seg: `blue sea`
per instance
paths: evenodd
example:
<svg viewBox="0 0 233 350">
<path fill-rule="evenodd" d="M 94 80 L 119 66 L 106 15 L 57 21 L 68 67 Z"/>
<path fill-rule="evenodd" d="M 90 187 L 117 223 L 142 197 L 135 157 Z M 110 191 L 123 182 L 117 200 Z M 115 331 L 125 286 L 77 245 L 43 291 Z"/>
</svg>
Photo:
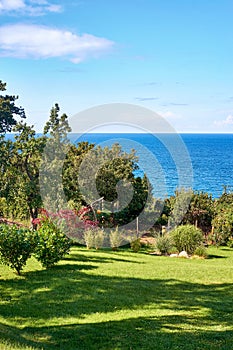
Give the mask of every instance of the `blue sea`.
<svg viewBox="0 0 233 350">
<path fill-rule="evenodd" d="M 143 134 L 90 134 L 92 133 L 74 137 L 76 138 L 71 141 L 76 142 L 87 141 L 91 143 L 98 144 L 104 147 L 118 142 L 127 151 L 134 148 L 139 159 L 139 168 L 136 172 L 136 176 L 141 176 L 146 173 L 152 185 L 155 196 L 163 197 L 172 195 L 177 188 L 184 187 L 191 187 L 196 191 L 202 191 L 207 192 L 215 198 L 219 197 L 222 193 L 226 185 L 228 190 L 233 190 L 233 134 L 184 134 L 178 135 L 172 134 L 168 134 L 161 138 L 159 135 Z M 8 135 L 11 139 L 13 135 Z"/>
</svg>

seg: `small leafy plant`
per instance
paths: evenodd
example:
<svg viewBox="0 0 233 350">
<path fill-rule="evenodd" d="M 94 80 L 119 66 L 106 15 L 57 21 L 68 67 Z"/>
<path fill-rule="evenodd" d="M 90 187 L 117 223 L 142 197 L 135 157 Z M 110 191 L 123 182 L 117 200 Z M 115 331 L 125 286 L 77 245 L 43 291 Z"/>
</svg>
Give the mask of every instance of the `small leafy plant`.
<svg viewBox="0 0 233 350">
<path fill-rule="evenodd" d="M 155 247 L 162 255 L 166 255 L 170 253 L 170 252 L 173 247 L 173 242 L 171 237 L 170 234 L 166 233 L 165 234 L 159 235 L 156 238 L 155 243 Z"/>
<path fill-rule="evenodd" d="M 95 230 L 90 228 L 90 229 L 85 230 L 84 235 L 84 239 L 87 249 L 90 249 L 95 247 Z"/>
<path fill-rule="evenodd" d="M 122 243 L 122 237 L 120 232 L 119 231 L 118 227 L 117 226 L 116 228 L 110 231 L 109 240 L 110 238 L 110 243 L 112 250 L 117 250 L 118 248 Z"/>
<path fill-rule="evenodd" d="M 94 245 L 96 249 L 99 249 L 103 247 L 104 237 L 104 231 L 100 229 L 96 231 L 94 239 Z"/>
<path fill-rule="evenodd" d="M 207 250 L 204 245 L 201 245 L 195 249 L 194 254 L 195 255 L 196 255 L 205 259 L 208 258 L 208 254 Z"/>
<path fill-rule="evenodd" d="M 136 253 L 140 250 L 141 246 L 140 238 L 135 239 L 137 240 L 131 241 L 130 245 L 132 250 Z"/>
</svg>

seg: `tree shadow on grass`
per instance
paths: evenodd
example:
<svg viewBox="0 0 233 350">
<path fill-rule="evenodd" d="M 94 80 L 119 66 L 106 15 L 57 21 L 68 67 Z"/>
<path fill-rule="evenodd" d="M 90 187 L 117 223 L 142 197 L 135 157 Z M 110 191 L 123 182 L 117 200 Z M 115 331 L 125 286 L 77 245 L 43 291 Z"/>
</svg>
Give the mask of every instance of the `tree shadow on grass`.
<svg viewBox="0 0 233 350">
<path fill-rule="evenodd" d="M 120 254 L 115 254 L 114 252 L 108 251 L 104 251 L 105 256 L 106 255 L 109 255 L 109 257 L 107 257 L 89 256 L 82 254 L 71 255 L 67 255 L 63 260 L 68 261 L 80 261 L 84 262 L 86 261 L 90 262 L 103 263 L 112 263 L 116 261 L 117 262 L 126 262 L 138 264 L 144 264 L 144 262 L 140 261 L 140 258 L 137 259 L 139 260 L 131 260 L 126 258 L 122 258 L 123 255 L 124 257 L 124 254 L 120 257 L 119 258 Z M 91 250 L 88 252 L 92 252 L 92 250 Z M 97 251 L 93 251 L 94 253 Z"/>
<path fill-rule="evenodd" d="M 143 317 L 124 319 L 126 320 L 104 322 L 92 324 L 74 324 L 66 326 L 57 326 L 49 328 L 50 340 L 44 345 L 43 349 L 87 350 L 114 350 L 118 349 L 127 350 L 134 349 L 155 350 L 196 350 L 200 349 L 211 350 L 228 350 L 232 349 L 233 331 L 215 331 L 211 330 L 205 331 L 191 331 L 184 328 L 188 325 L 192 327 L 192 322 L 188 318 L 177 316 L 165 317 Z M 48 332 L 47 327 L 35 328 L 37 327 L 30 327 L 23 330 L 32 334 L 37 334 L 38 332 L 42 335 L 47 336 Z"/>
<path fill-rule="evenodd" d="M 0 308 L 1 317 L 6 319 L 6 323 L 0 327 L 0 337 L 13 343 L 19 343 L 22 347 L 31 346 L 37 349 L 61 349 L 65 350 L 88 349 L 113 350 L 120 349 L 183 349 L 227 350 L 232 349 L 233 333 L 225 329 L 231 329 L 233 321 L 233 316 L 231 312 L 233 304 L 233 284 L 216 284 L 206 285 L 181 281 L 173 279 L 148 279 L 112 276 L 96 275 L 90 272 L 97 267 L 87 264 L 70 263 L 70 264 L 59 265 L 52 269 L 32 272 L 27 273 L 27 279 L 16 279 L 1 281 L 0 290 L 1 301 Z M 103 322 L 97 318 L 92 323 L 84 321 L 95 314 L 102 315 Z M 109 315 L 109 322 L 106 321 L 105 314 L 115 315 L 116 311 L 120 320 L 114 321 Z M 144 310 L 149 310 L 149 316 L 143 317 Z M 136 317 L 132 318 L 132 309 Z M 161 314 L 159 310 L 165 310 Z M 18 325 L 13 328 L 12 324 Z M 218 329 L 222 327 L 223 331 Z"/>
<path fill-rule="evenodd" d="M 176 315 L 177 316 L 169 315 L 167 316 L 157 316 L 128 318 L 117 321 L 100 322 L 92 323 L 72 323 L 68 325 L 64 324 L 56 326 L 27 326 L 20 330 L 19 328 L 10 326 L 0 326 L 0 334 L 1 338 L 13 344 L 20 344 L 23 348 L 30 345 L 34 349 L 42 349 L 53 350 L 57 349 L 70 350 L 107 350 L 130 349 L 139 350 L 143 349 L 147 350 L 151 349 L 162 350 L 196 350 L 200 349 L 205 350 L 232 350 L 233 330 L 222 330 L 209 329 L 205 330 L 200 328 L 196 323 L 195 318 Z M 216 324 L 211 317 L 206 317 L 203 321 L 209 327 Z"/>
</svg>

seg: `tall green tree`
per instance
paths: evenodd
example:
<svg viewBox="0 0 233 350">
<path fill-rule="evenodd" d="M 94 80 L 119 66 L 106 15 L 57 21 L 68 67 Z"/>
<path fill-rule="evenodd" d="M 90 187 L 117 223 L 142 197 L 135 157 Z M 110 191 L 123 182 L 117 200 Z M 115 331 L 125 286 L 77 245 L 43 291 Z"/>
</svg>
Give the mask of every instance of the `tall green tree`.
<svg viewBox="0 0 233 350">
<path fill-rule="evenodd" d="M 34 126 L 29 126 L 25 123 L 18 123 L 14 130 L 18 133 L 15 135 L 14 150 L 14 156 L 12 160 L 12 165 L 16 172 L 17 176 L 17 188 L 24 194 L 30 215 L 31 219 L 37 218 L 39 210 L 42 206 L 42 202 L 40 194 L 39 177 L 39 168 L 43 151 L 45 146 L 46 140 L 45 136 L 36 137 L 36 132 L 33 127 Z"/>
<path fill-rule="evenodd" d="M 21 119 L 26 117 L 24 109 L 21 107 L 16 106 L 16 103 L 15 103 L 18 98 L 18 96 L 10 95 L 6 95 L 8 94 L 2 95 L 1 93 L 0 98 L 0 134 L 4 134 L 7 132 L 11 132 L 12 128 L 17 124 L 17 116 Z M 0 91 L 6 91 L 6 83 L 2 82 L 2 80 L 0 80 Z"/>
<path fill-rule="evenodd" d="M 68 120 L 68 116 L 65 114 L 59 115 L 60 109 L 58 104 L 56 104 L 51 110 L 49 119 L 44 128 L 44 134 L 47 138 L 46 145 L 44 149 L 42 160 L 42 164 L 40 168 L 40 188 L 45 207 L 55 212 L 66 208 L 66 201 L 63 185 L 63 168 L 66 157 L 70 147 L 70 143 L 68 138 L 68 134 L 71 130 Z"/>
</svg>

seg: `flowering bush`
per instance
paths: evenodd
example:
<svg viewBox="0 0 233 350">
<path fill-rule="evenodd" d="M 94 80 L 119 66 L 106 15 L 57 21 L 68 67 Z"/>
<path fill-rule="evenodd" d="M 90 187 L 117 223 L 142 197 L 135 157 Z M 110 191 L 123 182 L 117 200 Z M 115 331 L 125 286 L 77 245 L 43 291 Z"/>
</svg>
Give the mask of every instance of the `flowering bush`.
<svg viewBox="0 0 233 350">
<path fill-rule="evenodd" d="M 88 229 L 92 229 L 98 226 L 98 221 L 89 220 L 91 219 L 87 215 L 90 211 L 90 207 L 84 207 L 77 212 L 69 209 L 61 210 L 55 213 L 49 212 L 47 210 L 43 209 L 40 210 L 40 217 L 33 220 L 32 223 L 40 227 L 44 221 L 48 220 L 48 218 L 58 226 L 61 231 L 66 235 L 71 238 L 80 242 L 84 240 L 84 232 Z"/>
</svg>

